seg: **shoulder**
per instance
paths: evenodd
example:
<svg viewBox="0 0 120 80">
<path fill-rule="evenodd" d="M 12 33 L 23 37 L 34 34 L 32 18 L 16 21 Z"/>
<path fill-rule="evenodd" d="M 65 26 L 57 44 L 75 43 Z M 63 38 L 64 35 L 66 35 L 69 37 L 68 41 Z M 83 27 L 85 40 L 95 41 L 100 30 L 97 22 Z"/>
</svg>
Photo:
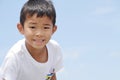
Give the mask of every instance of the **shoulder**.
<svg viewBox="0 0 120 80">
<path fill-rule="evenodd" d="M 11 50 L 13 50 L 13 49 L 17 50 L 21 48 L 22 46 L 23 44 L 24 46 L 25 40 L 26 39 L 22 39 L 18 41 L 11 47 L 10 51 Z"/>
<path fill-rule="evenodd" d="M 47 50 L 51 52 L 52 55 L 53 53 L 54 57 L 55 55 L 57 59 L 57 56 L 62 56 L 62 49 L 58 42 L 54 40 L 50 40 L 47 45 L 47 46 L 49 50 Z"/>
<path fill-rule="evenodd" d="M 50 40 L 47 45 L 48 48 L 52 51 L 57 54 L 59 52 L 61 52 L 61 47 L 58 42 L 54 40 Z"/>
<path fill-rule="evenodd" d="M 20 40 L 16 42 L 10 49 L 7 53 L 2 64 L 4 66 L 2 67 L 7 66 L 7 68 L 10 67 L 10 68 L 14 66 L 14 67 L 18 67 L 19 62 L 19 58 L 21 55 L 21 51 L 23 50 L 22 45 L 24 42 L 24 40 Z"/>
<path fill-rule="evenodd" d="M 62 69 L 63 65 L 63 53 L 62 49 L 58 43 L 58 42 L 54 40 L 50 40 L 48 44 L 49 46 L 49 50 L 48 50 L 51 55 L 50 56 L 52 55 L 53 57 L 52 56 L 53 62 L 53 67 L 55 68 L 55 72 L 60 71 L 58 70 Z"/>
<path fill-rule="evenodd" d="M 60 46 L 58 42 L 54 40 L 50 40 L 47 45 L 55 48 L 57 47 L 61 47 Z"/>
<path fill-rule="evenodd" d="M 6 57 L 12 57 L 16 55 L 17 55 L 17 52 L 18 54 L 21 50 L 22 51 L 24 43 L 25 43 L 25 40 L 23 39 L 18 41 L 10 48 L 10 50 L 8 52 Z"/>
</svg>

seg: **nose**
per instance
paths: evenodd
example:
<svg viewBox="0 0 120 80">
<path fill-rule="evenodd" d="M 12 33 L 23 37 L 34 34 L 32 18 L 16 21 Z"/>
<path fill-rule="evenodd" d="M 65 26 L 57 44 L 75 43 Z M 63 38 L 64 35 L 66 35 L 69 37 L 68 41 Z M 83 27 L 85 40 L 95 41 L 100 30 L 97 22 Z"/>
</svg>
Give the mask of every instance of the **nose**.
<svg viewBox="0 0 120 80">
<path fill-rule="evenodd" d="M 36 36 L 39 37 L 43 36 L 44 35 L 44 31 L 42 30 L 37 30 L 36 32 Z"/>
</svg>

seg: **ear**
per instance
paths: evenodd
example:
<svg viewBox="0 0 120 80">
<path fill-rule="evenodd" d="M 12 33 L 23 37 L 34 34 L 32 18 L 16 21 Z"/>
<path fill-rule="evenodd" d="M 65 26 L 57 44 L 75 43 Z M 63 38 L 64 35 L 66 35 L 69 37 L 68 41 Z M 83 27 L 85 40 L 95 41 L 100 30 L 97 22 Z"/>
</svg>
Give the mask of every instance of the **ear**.
<svg viewBox="0 0 120 80">
<path fill-rule="evenodd" d="M 22 34 L 24 34 L 24 30 L 23 26 L 19 23 L 18 22 L 17 27 L 18 31 Z"/>
<path fill-rule="evenodd" d="M 57 28 L 56 24 L 55 26 L 54 24 L 52 33 L 53 35 L 55 31 L 56 33 Z"/>
</svg>

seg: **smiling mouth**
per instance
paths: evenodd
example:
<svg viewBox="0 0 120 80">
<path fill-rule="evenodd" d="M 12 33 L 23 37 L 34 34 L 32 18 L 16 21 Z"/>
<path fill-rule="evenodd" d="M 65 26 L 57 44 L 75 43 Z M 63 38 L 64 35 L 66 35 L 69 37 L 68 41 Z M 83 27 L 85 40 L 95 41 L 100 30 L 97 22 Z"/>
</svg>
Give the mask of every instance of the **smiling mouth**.
<svg viewBox="0 0 120 80">
<path fill-rule="evenodd" d="M 43 44 L 45 40 L 43 39 L 35 39 L 33 40 L 36 44 L 40 45 Z"/>
</svg>

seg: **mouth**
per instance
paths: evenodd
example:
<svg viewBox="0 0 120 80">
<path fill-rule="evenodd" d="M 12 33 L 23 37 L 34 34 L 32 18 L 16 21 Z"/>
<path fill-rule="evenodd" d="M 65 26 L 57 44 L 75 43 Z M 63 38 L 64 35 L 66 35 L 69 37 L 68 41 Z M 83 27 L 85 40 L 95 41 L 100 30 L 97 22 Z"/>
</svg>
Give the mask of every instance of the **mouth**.
<svg viewBox="0 0 120 80">
<path fill-rule="evenodd" d="M 42 45 L 45 41 L 44 39 L 33 39 L 34 43 L 38 45 Z"/>
</svg>

